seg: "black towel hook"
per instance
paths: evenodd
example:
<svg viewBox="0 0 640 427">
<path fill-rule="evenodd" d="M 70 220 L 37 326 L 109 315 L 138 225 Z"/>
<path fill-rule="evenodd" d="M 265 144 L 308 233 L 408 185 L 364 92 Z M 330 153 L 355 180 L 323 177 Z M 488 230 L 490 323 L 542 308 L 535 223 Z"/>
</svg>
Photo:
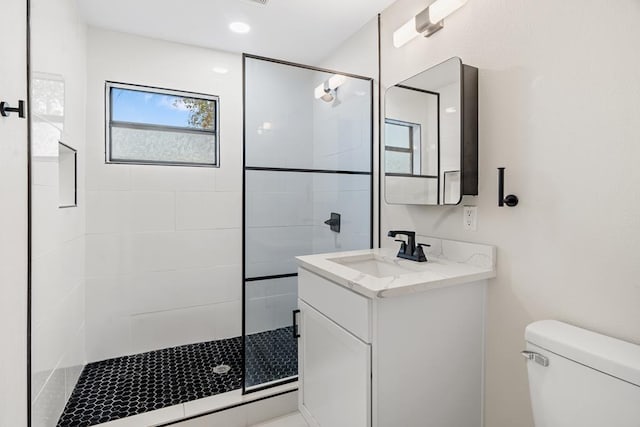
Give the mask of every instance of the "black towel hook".
<svg viewBox="0 0 640 427">
<path fill-rule="evenodd" d="M 505 204 L 510 207 L 514 207 L 518 204 L 519 200 L 517 196 L 512 194 L 504 196 L 504 173 L 505 167 L 498 167 L 498 206 L 502 208 Z"/>
<path fill-rule="evenodd" d="M 19 99 L 18 103 L 18 107 L 10 107 L 8 103 L 4 101 L 0 102 L 0 115 L 4 117 L 8 117 L 11 112 L 15 112 L 18 113 L 19 118 L 25 118 L 25 101 Z"/>
</svg>

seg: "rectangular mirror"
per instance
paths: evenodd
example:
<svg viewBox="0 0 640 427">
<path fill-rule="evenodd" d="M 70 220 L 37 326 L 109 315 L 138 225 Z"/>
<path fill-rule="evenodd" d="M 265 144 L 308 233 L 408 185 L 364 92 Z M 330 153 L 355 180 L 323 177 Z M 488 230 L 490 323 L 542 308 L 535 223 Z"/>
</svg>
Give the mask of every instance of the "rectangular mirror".
<svg viewBox="0 0 640 427">
<path fill-rule="evenodd" d="M 387 89 L 385 96 L 384 138 L 383 151 L 385 178 L 385 200 L 390 204 L 440 205 L 460 203 L 463 195 L 477 195 L 477 68 L 463 64 L 460 58 L 454 57 L 393 86 Z"/>
</svg>

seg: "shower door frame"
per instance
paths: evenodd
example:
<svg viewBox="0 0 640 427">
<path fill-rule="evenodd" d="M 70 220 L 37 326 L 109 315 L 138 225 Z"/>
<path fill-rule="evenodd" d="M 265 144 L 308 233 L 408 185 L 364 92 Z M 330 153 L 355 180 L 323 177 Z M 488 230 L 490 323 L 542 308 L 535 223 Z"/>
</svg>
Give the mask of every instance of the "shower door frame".
<svg viewBox="0 0 640 427">
<path fill-rule="evenodd" d="M 374 78 L 368 77 L 282 60 L 245 53 L 242 53 L 242 60 L 242 203 L 242 352 L 242 394 L 244 395 L 293 382 L 298 381 L 298 375 L 273 381 L 247 389 L 246 384 L 246 282 L 293 277 L 297 277 L 298 273 L 293 273 L 246 278 L 246 172 L 251 170 L 293 172 L 345 174 L 358 175 L 370 175 L 370 204 L 369 249 L 374 248 L 374 210 L 375 204 L 374 189 L 374 167 L 375 141 L 374 134 L 375 130 L 374 93 Z M 342 75 L 348 77 L 368 81 L 370 89 L 370 159 L 369 172 L 362 172 L 338 170 L 267 167 L 251 167 L 246 165 L 246 59 L 258 60 L 320 72 Z"/>
</svg>

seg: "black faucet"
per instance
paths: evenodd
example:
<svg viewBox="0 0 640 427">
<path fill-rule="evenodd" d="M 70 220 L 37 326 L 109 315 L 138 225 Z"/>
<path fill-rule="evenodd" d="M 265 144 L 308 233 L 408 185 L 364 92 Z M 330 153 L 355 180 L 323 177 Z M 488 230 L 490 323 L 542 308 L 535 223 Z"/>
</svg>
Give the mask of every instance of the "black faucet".
<svg viewBox="0 0 640 427">
<path fill-rule="evenodd" d="M 401 246 L 397 256 L 400 258 L 421 262 L 426 262 L 427 259 L 422 248 L 424 246 L 429 246 L 431 245 L 419 243 L 416 246 L 415 239 L 415 232 L 409 231 L 392 230 L 388 232 L 388 237 L 395 237 L 398 235 L 403 235 L 407 236 L 407 243 L 403 240 L 397 239 L 395 241 L 401 242 Z"/>
</svg>

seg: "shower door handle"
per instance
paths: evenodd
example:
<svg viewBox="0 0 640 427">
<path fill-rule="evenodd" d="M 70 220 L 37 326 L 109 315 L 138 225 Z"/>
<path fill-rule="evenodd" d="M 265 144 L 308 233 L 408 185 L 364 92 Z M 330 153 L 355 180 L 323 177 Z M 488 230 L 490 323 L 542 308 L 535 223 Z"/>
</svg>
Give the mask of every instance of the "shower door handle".
<svg viewBox="0 0 640 427">
<path fill-rule="evenodd" d="M 292 324 L 293 330 L 292 328 L 293 338 L 295 339 L 300 337 L 299 328 L 299 327 L 297 323 L 297 314 L 301 312 L 300 311 L 299 309 L 294 309 L 292 312 Z"/>
</svg>

